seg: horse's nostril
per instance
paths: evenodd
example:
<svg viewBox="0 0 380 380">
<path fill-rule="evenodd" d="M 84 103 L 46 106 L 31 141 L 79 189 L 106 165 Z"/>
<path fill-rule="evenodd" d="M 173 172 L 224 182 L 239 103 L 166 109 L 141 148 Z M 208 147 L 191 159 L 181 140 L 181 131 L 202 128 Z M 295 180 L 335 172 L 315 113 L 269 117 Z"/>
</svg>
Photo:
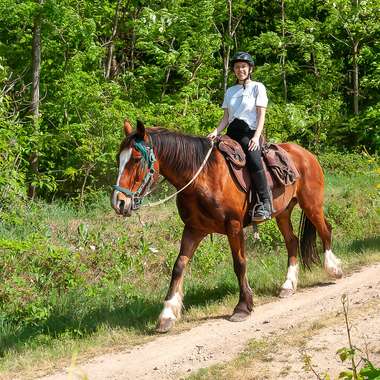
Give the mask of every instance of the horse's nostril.
<svg viewBox="0 0 380 380">
<path fill-rule="evenodd" d="M 123 212 L 125 207 L 125 201 L 123 200 L 121 200 L 119 204 L 119 208 L 120 212 Z"/>
</svg>

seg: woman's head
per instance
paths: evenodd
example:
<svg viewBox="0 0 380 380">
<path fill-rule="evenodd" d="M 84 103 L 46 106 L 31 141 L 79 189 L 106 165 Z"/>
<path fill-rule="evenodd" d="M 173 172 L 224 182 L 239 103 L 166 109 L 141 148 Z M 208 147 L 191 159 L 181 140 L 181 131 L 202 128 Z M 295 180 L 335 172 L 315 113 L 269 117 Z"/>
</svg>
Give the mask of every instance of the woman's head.
<svg viewBox="0 0 380 380">
<path fill-rule="evenodd" d="M 254 62 L 250 54 L 249 54 L 245 52 L 237 52 L 233 57 L 231 60 L 231 67 L 239 83 L 241 82 L 243 83 L 248 79 L 250 78 L 250 74 L 252 73 L 254 65 Z"/>
</svg>

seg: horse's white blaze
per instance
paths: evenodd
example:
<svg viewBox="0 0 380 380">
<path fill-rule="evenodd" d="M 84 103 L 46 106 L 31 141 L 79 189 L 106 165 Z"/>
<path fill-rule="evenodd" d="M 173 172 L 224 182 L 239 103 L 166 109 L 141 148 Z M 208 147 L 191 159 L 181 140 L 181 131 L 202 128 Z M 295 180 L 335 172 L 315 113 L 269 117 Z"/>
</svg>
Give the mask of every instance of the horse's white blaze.
<svg viewBox="0 0 380 380">
<path fill-rule="evenodd" d="M 335 277 L 341 275 L 342 272 L 341 267 L 341 260 L 336 257 L 331 250 L 326 250 L 324 253 L 324 268 L 328 274 Z"/>
<path fill-rule="evenodd" d="M 117 180 L 116 185 L 119 186 L 120 180 L 124 170 L 125 166 L 130 159 L 132 154 L 132 150 L 133 149 L 129 148 L 128 149 L 124 149 L 120 154 L 119 159 L 119 172 Z M 119 206 L 117 200 L 117 194 L 120 192 L 116 190 L 113 192 L 113 196 L 112 200 L 114 208 Z"/>
<path fill-rule="evenodd" d="M 160 320 L 164 319 L 168 319 L 175 320 L 180 317 L 182 306 L 182 299 L 181 295 L 177 292 L 172 298 L 164 302 L 164 308 L 159 317 Z"/>
<path fill-rule="evenodd" d="M 290 265 L 288 268 L 288 270 L 286 280 L 282 286 L 282 289 L 290 290 L 294 290 L 295 291 L 297 289 L 298 281 L 299 268 L 298 264 L 294 265 Z"/>
</svg>

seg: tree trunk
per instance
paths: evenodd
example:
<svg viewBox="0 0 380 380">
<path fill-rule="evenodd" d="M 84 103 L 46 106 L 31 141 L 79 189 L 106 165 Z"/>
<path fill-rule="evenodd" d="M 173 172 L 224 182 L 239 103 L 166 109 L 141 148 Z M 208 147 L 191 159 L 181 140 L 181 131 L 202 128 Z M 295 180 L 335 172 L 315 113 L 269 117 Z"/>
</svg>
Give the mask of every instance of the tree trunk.
<svg viewBox="0 0 380 380">
<path fill-rule="evenodd" d="M 34 17 L 32 51 L 32 97 L 30 109 L 33 117 L 33 128 L 36 133 L 38 128 L 39 116 L 39 109 L 40 97 L 39 93 L 40 85 L 41 53 L 41 18 L 39 14 Z M 38 164 L 39 164 L 37 151 L 32 151 L 29 158 L 29 161 L 32 172 L 36 175 L 38 174 Z M 28 192 L 28 196 L 32 199 L 34 199 L 36 195 L 36 187 L 30 182 Z M 41 6 L 43 4 L 44 0 L 38 0 L 38 2 Z"/>
<path fill-rule="evenodd" d="M 233 26 L 233 19 L 232 0 L 227 0 L 228 10 L 228 28 L 227 32 L 228 38 L 228 42 L 236 36 L 236 32 L 239 25 L 241 21 L 243 16 L 239 17 Z M 224 92 L 226 91 L 227 87 L 229 67 L 229 63 L 231 51 L 231 46 L 227 42 L 227 46 L 223 42 L 223 64 L 224 62 L 223 71 L 223 84 Z"/>
<path fill-rule="evenodd" d="M 358 49 L 359 42 L 355 40 L 353 47 L 353 110 L 355 115 L 359 115 L 359 71 L 358 62 L 357 62 L 359 47 Z"/>
<path fill-rule="evenodd" d="M 223 86 L 224 92 L 226 92 L 228 83 L 229 64 L 230 57 L 230 53 L 231 49 L 229 45 L 224 51 L 223 61 Z"/>
<path fill-rule="evenodd" d="M 113 60 L 114 45 L 113 41 L 115 37 L 117 32 L 118 20 L 118 15 L 120 7 L 121 1 L 122 0 L 118 0 L 118 1 L 115 12 L 113 23 L 112 32 L 110 40 L 107 58 L 105 76 L 106 79 L 110 79 L 111 75 L 112 60 Z"/>
<path fill-rule="evenodd" d="M 284 98 L 285 104 L 287 101 L 287 78 L 285 66 L 286 60 L 286 54 L 285 33 L 285 3 L 284 5 L 285 0 L 281 0 L 281 6 L 282 26 L 282 53 L 281 60 L 282 74 L 283 84 Z"/>
</svg>

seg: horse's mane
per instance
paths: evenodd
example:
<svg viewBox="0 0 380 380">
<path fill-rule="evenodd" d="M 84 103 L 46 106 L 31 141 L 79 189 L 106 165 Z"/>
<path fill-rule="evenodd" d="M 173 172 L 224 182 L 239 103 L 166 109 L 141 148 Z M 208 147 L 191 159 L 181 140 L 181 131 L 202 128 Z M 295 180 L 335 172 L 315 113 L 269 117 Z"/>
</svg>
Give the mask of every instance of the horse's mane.
<svg viewBox="0 0 380 380">
<path fill-rule="evenodd" d="M 189 173 L 195 173 L 202 164 L 211 146 L 210 142 L 207 138 L 203 137 L 189 135 L 157 127 L 147 129 L 147 134 L 151 137 L 154 148 L 159 156 L 165 156 L 165 160 L 176 172 L 180 173 L 184 172 Z M 208 167 L 214 160 L 214 155 L 211 155 L 206 164 Z"/>
</svg>

